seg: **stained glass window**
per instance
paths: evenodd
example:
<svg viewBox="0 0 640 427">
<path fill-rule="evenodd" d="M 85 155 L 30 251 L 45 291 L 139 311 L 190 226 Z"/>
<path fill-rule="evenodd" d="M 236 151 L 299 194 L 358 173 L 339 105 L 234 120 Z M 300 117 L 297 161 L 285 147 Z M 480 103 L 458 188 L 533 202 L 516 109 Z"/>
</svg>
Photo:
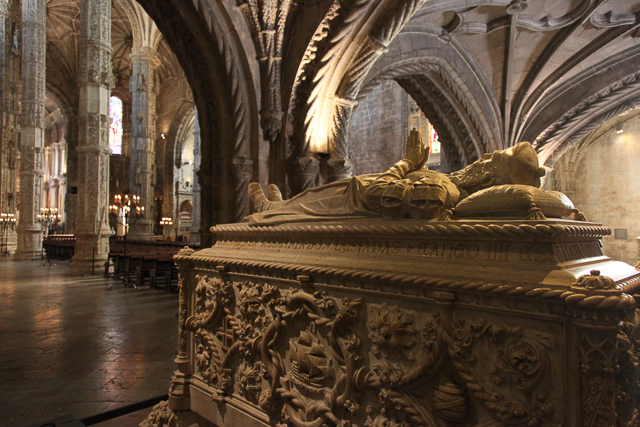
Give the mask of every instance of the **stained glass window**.
<svg viewBox="0 0 640 427">
<path fill-rule="evenodd" d="M 436 154 L 441 152 L 441 144 L 439 140 L 438 135 L 434 128 L 432 126 L 430 130 L 431 135 L 430 139 L 431 153 Z"/>
<path fill-rule="evenodd" d="M 110 97 L 110 117 L 112 120 L 110 127 L 109 140 L 109 146 L 112 150 L 112 154 L 122 154 L 122 137 L 123 129 L 122 125 L 123 109 L 122 101 L 116 97 Z"/>
</svg>

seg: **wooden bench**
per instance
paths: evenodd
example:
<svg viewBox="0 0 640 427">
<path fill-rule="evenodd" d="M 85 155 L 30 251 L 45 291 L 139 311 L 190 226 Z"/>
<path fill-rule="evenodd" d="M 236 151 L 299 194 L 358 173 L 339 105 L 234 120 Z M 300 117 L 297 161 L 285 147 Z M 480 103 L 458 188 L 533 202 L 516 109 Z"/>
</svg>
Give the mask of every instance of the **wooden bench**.
<svg viewBox="0 0 640 427">
<path fill-rule="evenodd" d="M 53 235 L 49 235 L 43 242 L 43 247 L 47 254 L 47 259 L 70 259 L 73 257 L 75 250 L 75 244 L 76 240 L 74 235 L 70 234 L 55 234 Z"/>
<path fill-rule="evenodd" d="M 160 283 L 164 291 L 169 293 L 172 289 L 172 284 L 177 283 L 178 275 L 178 271 L 172 259 L 157 260 L 156 269 L 152 273 L 150 285 L 152 289 L 156 289 Z"/>
<path fill-rule="evenodd" d="M 122 238 L 111 238 L 111 250 L 106 263 L 105 277 L 111 277 L 116 280 L 122 280 L 125 286 L 141 287 L 148 284 L 152 289 L 161 288 L 167 292 L 177 289 L 178 277 L 178 272 L 173 262 L 173 256 L 177 254 L 180 249 L 185 246 L 183 242 L 141 241 L 127 241 L 126 248 L 126 257 L 124 253 L 125 246 Z"/>
</svg>

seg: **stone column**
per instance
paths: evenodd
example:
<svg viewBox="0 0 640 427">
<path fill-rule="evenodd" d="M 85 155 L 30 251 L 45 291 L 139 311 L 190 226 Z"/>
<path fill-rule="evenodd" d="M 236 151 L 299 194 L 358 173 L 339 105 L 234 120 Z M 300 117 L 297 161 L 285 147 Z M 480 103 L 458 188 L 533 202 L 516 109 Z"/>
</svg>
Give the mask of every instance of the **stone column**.
<svg viewBox="0 0 640 427">
<path fill-rule="evenodd" d="M 78 189 L 76 227 L 75 226 L 76 246 L 70 269 L 72 274 L 81 274 L 94 271 L 99 273 L 104 271 L 104 264 L 108 256 L 110 231 L 108 221 L 109 163 L 110 152 L 108 134 L 110 121 L 109 116 L 109 98 L 113 80 L 111 58 L 111 2 L 103 0 L 81 0 L 79 51 L 79 83 L 78 146 L 76 150 L 78 154 Z"/>
<path fill-rule="evenodd" d="M 43 177 L 42 162 L 44 139 L 45 79 L 46 61 L 46 0 L 23 0 L 22 7 L 22 106 L 20 156 L 20 198 L 18 232 L 18 244 L 14 259 L 19 260 L 33 259 L 40 256 L 41 244 L 41 226 L 35 221 L 40 209 Z"/>
<path fill-rule="evenodd" d="M 131 136 L 130 189 L 131 193 L 140 197 L 140 203 L 144 207 L 145 217 L 130 225 L 129 230 L 129 236 L 133 239 L 151 239 L 153 235 L 154 215 L 155 211 L 154 198 L 155 174 L 155 132 L 156 110 L 156 92 L 155 71 L 158 61 L 155 50 L 149 47 L 134 47 L 131 56 L 133 73 L 130 80 L 130 91 L 132 95 L 132 108 L 131 115 L 132 119 Z"/>
<path fill-rule="evenodd" d="M 348 178 L 353 175 L 353 167 L 348 154 L 348 128 L 350 121 L 352 112 L 357 102 L 351 100 L 338 98 L 336 101 L 335 111 L 332 122 L 329 140 L 329 148 L 331 156 L 327 163 L 329 167 L 329 181 L 332 182 Z"/>
<path fill-rule="evenodd" d="M 248 192 L 248 186 L 252 176 L 253 170 L 253 160 L 242 157 L 237 157 L 232 160 L 233 166 L 235 204 L 234 209 L 234 222 L 241 223 L 248 214 L 249 216 L 250 210 Z"/>
<path fill-rule="evenodd" d="M 200 145 L 201 147 L 200 129 L 197 109 L 195 113 L 194 140 L 194 170 L 193 189 L 192 202 L 193 206 L 192 217 L 192 226 L 190 230 L 190 240 L 195 243 L 199 243 L 201 239 L 200 230 L 201 214 L 200 210 L 201 200 L 201 191 L 199 179 L 197 174 L 200 168 L 201 154 Z M 173 221 L 177 225 L 177 219 Z"/>
<path fill-rule="evenodd" d="M 18 146 L 17 145 L 17 129 L 19 114 L 19 94 L 20 60 L 18 48 L 18 25 L 12 21 L 12 16 L 18 13 L 15 1 L 5 0 L 0 0 L 0 212 L 16 214 L 16 175 Z M 17 236 L 14 230 L 8 230 L 7 233 L 9 253 L 13 252 L 17 243 Z"/>
</svg>

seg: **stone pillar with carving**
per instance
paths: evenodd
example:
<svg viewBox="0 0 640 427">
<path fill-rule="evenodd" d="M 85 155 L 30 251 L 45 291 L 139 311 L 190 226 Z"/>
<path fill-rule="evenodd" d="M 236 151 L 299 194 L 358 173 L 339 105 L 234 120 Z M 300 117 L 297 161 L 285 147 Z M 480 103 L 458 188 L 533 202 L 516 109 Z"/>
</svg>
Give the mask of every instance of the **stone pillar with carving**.
<svg viewBox="0 0 640 427">
<path fill-rule="evenodd" d="M 615 425 L 617 392 L 616 387 L 618 379 L 616 378 L 620 345 L 619 338 L 620 325 L 624 319 L 617 318 L 617 313 L 605 316 L 586 306 L 574 309 L 574 321 L 576 326 L 579 352 L 577 358 L 581 400 L 578 406 L 582 408 L 583 418 L 580 425 L 591 427 Z M 623 292 L 616 288 L 614 280 L 605 276 L 601 276 L 599 270 L 591 270 L 590 275 L 581 276 L 571 288 L 573 292 L 588 295 L 590 299 L 616 297 L 620 297 Z"/>
<path fill-rule="evenodd" d="M 197 109 L 195 112 L 194 139 L 194 175 L 192 201 L 193 206 L 192 215 L 192 225 L 190 231 L 190 240 L 195 243 L 199 243 L 201 239 L 200 231 L 201 215 L 201 189 L 199 179 L 197 173 L 200 167 L 201 157 L 201 145 L 200 128 Z"/>
<path fill-rule="evenodd" d="M 0 0 L 0 212 L 16 214 L 16 182 L 18 143 L 17 133 L 19 116 L 19 101 L 20 55 L 18 43 L 18 23 L 19 3 L 14 0 Z M 10 254 L 14 251 L 17 243 L 17 235 L 15 230 L 7 230 L 7 249 Z"/>
<path fill-rule="evenodd" d="M 348 155 L 348 128 L 352 112 L 357 102 L 351 100 L 338 98 L 335 105 L 335 112 L 332 118 L 329 141 L 330 158 L 327 163 L 329 167 L 329 181 L 332 182 L 351 177 L 353 174 L 353 167 Z"/>
<path fill-rule="evenodd" d="M 46 39 L 46 0 L 23 0 L 22 7 L 22 108 L 20 154 L 20 198 L 18 232 L 18 244 L 14 259 L 19 260 L 32 259 L 39 255 L 41 248 L 41 226 L 35 221 L 40 207 L 43 176 L 44 117 L 45 99 Z"/>
<path fill-rule="evenodd" d="M 177 368 L 172 378 L 169 393 L 168 405 L 172 411 L 184 411 L 190 409 L 190 398 L 189 379 L 193 373 L 192 366 L 189 362 L 188 350 L 189 336 L 189 332 L 198 324 L 194 317 L 189 317 L 189 296 L 192 291 L 189 287 L 189 283 L 194 283 L 189 278 L 189 272 L 183 267 L 179 267 L 178 278 L 179 300 L 178 311 L 179 333 L 178 352 L 175 361 Z M 178 252 L 177 257 L 184 260 L 195 252 L 188 247 L 185 247 Z M 220 268 L 225 269 L 222 265 Z"/>
<path fill-rule="evenodd" d="M 154 215 L 155 144 L 156 100 L 157 89 L 156 85 L 155 70 L 158 64 L 156 52 L 152 47 L 135 47 L 131 53 L 132 69 L 132 75 L 130 81 L 130 91 L 132 95 L 132 107 L 130 179 L 130 190 L 132 194 L 140 197 L 140 203 L 144 207 L 145 217 L 130 225 L 129 236 L 133 239 L 151 239 L 153 235 Z"/>
<path fill-rule="evenodd" d="M 78 86 L 79 92 L 78 137 L 78 178 L 77 213 L 75 233 L 76 239 L 75 255 L 72 259 L 70 268 L 71 274 L 81 274 L 91 272 L 103 272 L 109 249 L 109 239 L 110 233 L 108 213 L 109 178 L 109 158 L 111 151 L 109 147 L 109 99 L 113 80 L 111 58 L 111 3 L 103 0 L 81 0 Z"/>
<path fill-rule="evenodd" d="M 253 160 L 242 157 L 235 157 L 233 161 L 234 191 L 235 202 L 234 207 L 234 222 L 242 222 L 245 217 L 250 214 L 250 210 L 248 192 L 248 186 L 252 176 L 253 170 Z"/>
</svg>

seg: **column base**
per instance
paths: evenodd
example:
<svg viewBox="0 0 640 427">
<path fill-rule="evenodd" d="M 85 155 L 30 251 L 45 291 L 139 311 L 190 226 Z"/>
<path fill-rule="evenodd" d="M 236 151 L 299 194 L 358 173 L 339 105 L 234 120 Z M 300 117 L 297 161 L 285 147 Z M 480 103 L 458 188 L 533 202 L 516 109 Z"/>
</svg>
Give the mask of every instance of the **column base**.
<svg viewBox="0 0 640 427">
<path fill-rule="evenodd" d="M 99 274 L 104 276 L 105 268 L 105 264 L 107 260 L 107 257 L 100 257 L 96 256 L 94 260 L 90 255 L 88 259 L 83 257 L 74 256 L 71 261 L 69 273 L 72 275 L 81 275 L 91 273 Z"/>
<path fill-rule="evenodd" d="M 91 273 L 104 274 L 105 268 L 105 264 L 108 258 L 109 248 L 108 233 L 102 233 L 99 237 L 92 234 L 76 234 L 76 238 L 75 253 L 71 260 L 70 271 L 70 275 L 79 275 Z"/>
<path fill-rule="evenodd" d="M 32 260 L 41 259 L 43 254 L 42 247 L 42 233 L 40 227 L 18 227 L 17 234 L 17 247 L 12 259 L 16 261 L 25 260 Z"/>
<path fill-rule="evenodd" d="M 39 260 L 43 258 L 43 253 L 41 249 L 36 250 L 24 250 L 20 251 L 16 250 L 13 254 L 12 259 L 15 261 L 23 261 L 27 260 L 28 261 Z"/>
<path fill-rule="evenodd" d="M 7 230 L 7 237 L 6 246 L 2 249 L 4 249 L 4 254 L 6 255 L 10 255 L 14 254 L 17 248 L 17 233 L 14 231 L 9 230 L 8 232 Z"/>
<path fill-rule="evenodd" d="M 137 221 L 136 223 L 129 225 L 129 230 L 127 236 L 127 240 L 150 240 L 154 239 L 153 230 L 153 222 L 145 220 L 143 221 Z"/>
</svg>

